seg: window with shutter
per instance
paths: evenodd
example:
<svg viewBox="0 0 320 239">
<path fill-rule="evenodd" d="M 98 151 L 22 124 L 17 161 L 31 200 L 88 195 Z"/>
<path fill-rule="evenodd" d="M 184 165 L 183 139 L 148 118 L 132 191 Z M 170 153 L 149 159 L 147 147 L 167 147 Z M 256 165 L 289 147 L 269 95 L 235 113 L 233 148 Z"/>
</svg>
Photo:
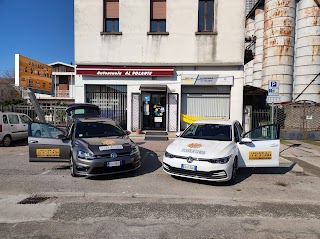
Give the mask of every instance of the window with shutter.
<svg viewBox="0 0 320 239">
<path fill-rule="evenodd" d="M 151 0 L 151 5 L 150 3 L 151 9 L 151 15 L 150 28 L 150 32 L 166 32 L 166 0 Z"/>
<path fill-rule="evenodd" d="M 214 22 L 214 0 L 199 0 L 198 19 L 198 32 L 213 32 Z"/>
<path fill-rule="evenodd" d="M 105 0 L 104 3 L 104 31 L 112 33 L 113 32 L 119 32 L 119 0 Z"/>
</svg>

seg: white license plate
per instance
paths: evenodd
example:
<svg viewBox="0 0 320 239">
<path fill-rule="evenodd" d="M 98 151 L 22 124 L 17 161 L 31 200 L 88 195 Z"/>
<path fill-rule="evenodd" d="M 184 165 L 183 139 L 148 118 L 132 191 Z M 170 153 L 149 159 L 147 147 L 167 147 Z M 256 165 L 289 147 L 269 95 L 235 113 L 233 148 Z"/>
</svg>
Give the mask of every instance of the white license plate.
<svg viewBox="0 0 320 239">
<path fill-rule="evenodd" d="M 197 166 L 193 165 L 182 164 L 181 167 L 181 168 L 186 170 L 197 171 Z"/>
<path fill-rule="evenodd" d="M 113 161 L 111 162 L 107 162 L 107 167 L 110 167 L 121 166 L 121 161 Z"/>
<path fill-rule="evenodd" d="M 111 145 L 109 146 L 99 146 L 99 150 L 102 151 L 110 150 L 115 149 L 123 149 L 123 146 L 121 145 Z"/>
</svg>

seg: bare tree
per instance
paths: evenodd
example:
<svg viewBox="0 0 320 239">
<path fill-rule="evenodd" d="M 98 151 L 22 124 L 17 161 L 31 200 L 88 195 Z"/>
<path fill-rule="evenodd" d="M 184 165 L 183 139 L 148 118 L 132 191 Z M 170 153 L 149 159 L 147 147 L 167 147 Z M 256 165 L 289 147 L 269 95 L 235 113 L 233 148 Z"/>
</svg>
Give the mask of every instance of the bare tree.
<svg viewBox="0 0 320 239">
<path fill-rule="evenodd" d="M 24 102 L 24 100 L 21 95 L 20 89 L 19 88 L 15 86 L 15 77 L 14 72 L 7 71 L 4 73 L 4 77 L 0 78 L 0 104 L 15 104 Z"/>
</svg>

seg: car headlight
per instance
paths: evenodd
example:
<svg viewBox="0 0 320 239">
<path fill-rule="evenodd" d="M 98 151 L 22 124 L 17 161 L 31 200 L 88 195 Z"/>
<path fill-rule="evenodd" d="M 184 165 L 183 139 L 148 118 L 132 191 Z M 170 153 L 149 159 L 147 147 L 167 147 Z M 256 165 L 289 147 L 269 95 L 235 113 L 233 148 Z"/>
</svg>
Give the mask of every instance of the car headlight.
<svg viewBox="0 0 320 239">
<path fill-rule="evenodd" d="M 79 150 L 78 153 L 78 158 L 80 158 L 90 160 L 95 159 L 95 155 L 91 153 L 87 152 L 86 152 Z"/>
<path fill-rule="evenodd" d="M 138 146 L 134 145 L 131 146 L 131 151 L 130 155 L 133 155 L 139 153 L 139 149 Z"/>
<path fill-rule="evenodd" d="M 174 158 L 175 156 L 174 155 L 169 153 L 169 152 L 166 151 L 165 153 L 165 157 L 170 158 Z"/>
<path fill-rule="evenodd" d="M 224 157 L 220 158 L 212 159 L 210 159 L 210 162 L 213 163 L 225 164 L 228 163 L 231 157 L 231 155 Z"/>
</svg>

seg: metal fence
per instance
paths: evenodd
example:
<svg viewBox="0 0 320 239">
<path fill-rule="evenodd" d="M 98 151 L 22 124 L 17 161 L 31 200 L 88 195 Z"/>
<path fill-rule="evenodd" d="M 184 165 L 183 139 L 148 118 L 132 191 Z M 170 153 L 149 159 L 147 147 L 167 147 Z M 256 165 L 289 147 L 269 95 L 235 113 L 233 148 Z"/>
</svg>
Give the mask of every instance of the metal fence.
<svg viewBox="0 0 320 239">
<path fill-rule="evenodd" d="M 251 129 L 255 128 L 262 125 L 271 124 L 271 109 L 256 109 L 252 111 L 251 116 Z"/>
<path fill-rule="evenodd" d="M 302 101 L 302 102 L 283 105 L 279 106 L 276 111 L 277 122 L 282 129 L 289 131 L 314 132 L 320 132 L 320 104 L 306 101 Z"/>
<path fill-rule="evenodd" d="M 45 118 L 46 122 L 60 127 L 66 127 L 67 123 L 67 116 L 65 111 L 67 107 L 65 106 L 41 106 L 42 109 L 45 115 Z M 12 105 L 6 106 L 0 105 L 0 111 L 5 112 L 14 112 L 27 114 L 30 118 L 36 121 L 38 120 L 38 118 L 33 106 L 23 105 Z"/>
</svg>

